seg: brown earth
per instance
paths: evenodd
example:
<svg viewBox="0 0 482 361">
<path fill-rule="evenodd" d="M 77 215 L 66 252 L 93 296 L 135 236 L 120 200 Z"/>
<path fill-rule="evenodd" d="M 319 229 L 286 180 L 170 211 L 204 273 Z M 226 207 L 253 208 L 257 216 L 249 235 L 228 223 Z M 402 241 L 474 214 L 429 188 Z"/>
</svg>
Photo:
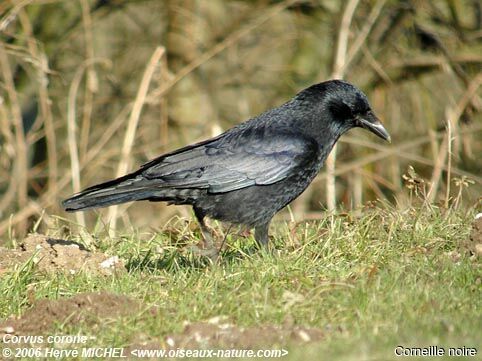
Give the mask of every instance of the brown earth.
<svg viewBox="0 0 482 361">
<path fill-rule="evenodd" d="M 36 234 L 30 234 L 19 246 L 17 249 L 9 249 L 0 247 L 0 275 L 13 270 L 15 266 L 23 264 L 31 259 L 39 271 L 48 272 L 58 272 L 75 274 L 81 271 L 95 275 L 110 275 L 116 272 L 124 272 L 125 268 L 123 262 L 116 256 L 112 257 L 100 252 L 92 252 L 88 250 L 81 244 L 71 241 L 51 238 L 47 236 Z"/>
<path fill-rule="evenodd" d="M 0 340 L 5 334 L 18 335 L 45 335 L 54 330 L 57 324 L 68 326 L 80 324 L 92 326 L 98 325 L 109 319 L 113 319 L 134 314 L 142 309 L 139 302 L 125 296 L 104 292 L 99 293 L 84 293 L 78 294 L 70 298 L 66 298 L 55 300 L 42 299 L 36 301 L 32 307 L 25 311 L 23 315 L 19 317 L 12 317 L 0 323 Z"/>
<path fill-rule="evenodd" d="M 323 338 L 323 332 L 318 329 L 299 326 L 286 326 L 265 325 L 246 327 L 240 327 L 227 322 L 214 322 L 211 321 L 194 323 L 186 325 L 182 333 L 170 335 L 165 338 L 166 347 L 174 349 L 177 348 L 196 349 L 203 348 L 223 348 L 227 349 L 234 348 L 253 349 L 270 345 L 276 345 L 285 346 L 289 344 L 296 344 L 317 341 Z"/>
<path fill-rule="evenodd" d="M 219 317 L 203 322 L 187 323 L 182 332 L 169 335 L 161 339 L 152 338 L 147 335 L 133 335 L 132 345 L 128 349 L 178 349 L 223 348 L 252 349 L 276 345 L 282 346 L 315 342 L 323 339 L 323 333 L 320 329 L 289 325 L 265 325 L 246 327 L 239 327 Z M 125 296 L 102 292 L 103 293 L 84 293 L 58 300 L 39 300 L 19 318 L 12 318 L 0 323 L 0 335 L 7 333 L 21 335 L 44 334 L 55 329 L 56 324 L 72 325 L 83 323 L 94 326 L 106 319 L 113 319 L 133 314 L 141 310 L 142 304 Z M 0 274 L 31 259 L 40 270 L 49 272 L 56 271 L 75 273 L 82 270 L 103 275 L 110 274 L 119 268 L 125 271 L 122 262 L 116 262 L 103 253 L 92 253 L 79 244 L 70 241 L 55 239 L 39 235 L 29 235 L 17 250 L 0 249 Z M 482 216 L 474 221 L 470 237 L 464 248 L 476 256 L 482 256 Z M 103 261 L 108 267 L 102 266 Z"/>
<path fill-rule="evenodd" d="M 324 336 L 323 332 L 319 329 L 300 326 L 280 325 L 281 326 L 269 325 L 263 325 L 247 327 L 240 327 L 228 322 L 220 322 L 215 318 L 207 321 L 192 323 L 187 323 L 182 332 L 180 333 L 168 335 L 161 340 L 149 340 L 139 341 L 139 338 L 149 339 L 147 335 L 137 337 L 138 340 L 133 342 L 131 346 L 126 349 L 129 354 L 133 349 L 154 350 L 163 349 L 167 350 L 188 349 L 192 350 L 207 349 L 245 349 L 280 348 L 320 341 Z"/>
<path fill-rule="evenodd" d="M 482 257 L 482 213 L 479 213 L 473 222 L 472 227 L 469 238 L 463 242 L 459 246 L 459 251 L 462 253 L 467 254 L 476 258 Z"/>
<path fill-rule="evenodd" d="M 481 257 L 482 257 L 482 214 L 479 214 L 479 217 L 475 219 L 474 223 L 473 223 L 471 232 L 470 237 L 470 245 L 471 250 L 476 256 Z"/>
<path fill-rule="evenodd" d="M 287 325 L 280 326 L 268 325 L 245 327 L 239 327 L 220 318 L 214 318 L 205 322 L 187 323 L 184 329 L 181 333 L 169 335 L 161 339 L 147 335 L 133 335 L 132 344 L 125 350 L 128 352 L 133 349 L 203 349 L 207 348 L 242 349 L 253 349 L 270 346 L 285 346 L 320 341 L 323 337 L 323 332 L 318 329 L 299 326 Z M 82 293 L 69 298 L 54 300 L 43 299 L 39 300 L 20 317 L 12 317 L 0 323 L 0 340 L 6 335 L 49 335 L 59 325 L 70 327 L 81 324 L 94 331 L 110 320 L 139 313 L 143 309 L 141 303 L 126 296 L 104 292 L 100 293 Z M 146 314 L 149 318 L 159 311 L 153 308 Z M 35 342 L 40 347 L 42 342 Z"/>
<path fill-rule="evenodd" d="M 283 346 L 318 341 L 323 338 L 323 332 L 318 329 L 291 325 L 263 325 L 247 327 L 240 327 L 218 317 L 204 322 L 186 323 L 184 331 L 161 338 L 138 334 L 132 336 L 132 343 L 129 349 L 166 349 L 233 348 L 252 349 L 276 345 Z M 80 293 L 72 297 L 55 300 L 44 299 L 33 301 L 33 305 L 19 317 L 11 317 L 0 323 L 0 340 L 5 334 L 18 335 L 47 335 L 61 325 L 66 326 L 85 325 L 94 332 L 106 321 L 135 314 L 142 310 L 142 303 L 122 295 L 102 292 L 100 293 Z M 0 274 L 11 272 L 30 260 L 39 271 L 48 273 L 57 272 L 73 274 L 83 271 L 90 274 L 103 276 L 119 271 L 125 272 L 124 263 L 103 253 L 89 251 L 80 244 L 70 241 L 51 238 L 43 235 L 31 234 L 15 249 L 0 248 Z M 148 318 L 160 311 L 153 308 Z"/>
</svg>

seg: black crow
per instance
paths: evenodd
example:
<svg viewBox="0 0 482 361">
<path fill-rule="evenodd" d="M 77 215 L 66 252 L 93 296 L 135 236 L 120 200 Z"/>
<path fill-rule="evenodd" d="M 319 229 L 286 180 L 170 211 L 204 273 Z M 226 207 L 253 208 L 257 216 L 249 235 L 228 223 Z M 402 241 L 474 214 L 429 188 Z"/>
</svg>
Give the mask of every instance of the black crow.
<svg viewBox="0 0 482 361">
<path fill-rule="evenodd" d="M 254 227 L 256 241 L 261 245 L 267 245 L 269 224 L 273 216 L 301 194 L 317 175 L 334 145 L 341 135 L 352 128 L 359 127 L 364 128 L 389 142 L 391 137 L 374 114 L 365 95 L 355 86 L 340 80 L 332 80 L 317 84 L 303 90 L 285 104 L 270 110 L 230 129 L 218 136 L 165 154 L 143 165 L 137 171 L 116 179 L 90 187 L 64 201 L 63 206 L 68 212 L 113 205 L 137 200 L 163 201 L 178 205 L 185 204 L 192 205 L 208 248 L 213 249 L 210 235 L 204 221 L 206 216 L 222 221 Z"/>
</svg>

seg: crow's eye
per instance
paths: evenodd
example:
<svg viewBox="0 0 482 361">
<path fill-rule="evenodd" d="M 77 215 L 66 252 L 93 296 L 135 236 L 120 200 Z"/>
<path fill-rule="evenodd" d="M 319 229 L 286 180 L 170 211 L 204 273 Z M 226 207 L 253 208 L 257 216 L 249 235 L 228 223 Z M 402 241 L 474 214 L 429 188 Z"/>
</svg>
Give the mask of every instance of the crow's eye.
<svg viewBox="0 0 482 361">
<path fill-rule="evenodd" d="M 367 115 L 371 110 L 369 109 L 364 109 L 360 111 L 356 111 L 355 114 L 355 115 L 362 116 L 362 117 Z"/>
<path fill-rule="evenodd" d="M 330 110 L 334 117 L 340 119 L 345 119 L 352 118 L 353 115 L 351 110 L 349 106 L 343 102 L 332 102 L 329 107 Z"/>
</svg>

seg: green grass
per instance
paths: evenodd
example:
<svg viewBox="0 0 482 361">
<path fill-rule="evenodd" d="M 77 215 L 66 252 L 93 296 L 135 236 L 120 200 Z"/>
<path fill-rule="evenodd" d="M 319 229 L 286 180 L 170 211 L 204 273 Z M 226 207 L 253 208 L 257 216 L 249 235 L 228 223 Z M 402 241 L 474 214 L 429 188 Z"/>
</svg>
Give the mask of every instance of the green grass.
<svg viewBox="0 0 482 361">
<path fill-rule="evenodd" d="M 4 318 L 12 314 L 21 314 L 28 306 L 29 290 L 34 289 L 36 298 L 57 298 L 71 296 L 81 292 L 104 290 L 125 295 L 140 300 L 145 306 L 142 312 L 107 322 L 101 328 L 82 324 L 54 330 L 58 334 L 77 332 L 97 335 L 96 344 L 106 346 L 126 346 L 140 333 L 151 340 L 182 331 L 184 321 L 206 320 L 219 315 L 227 316 L 230 322 L 240 326 L 289 323 L 319 328 L 326 334 L 321 342 L 300 346 L 288 346 L 290 360 L 318 359 L 321 354 L 325 360 L 395 359 L 394 350 L 397 345 L 410 346 L 477 347 L 480 358 L 482 321 L 481 314 L 481 275 L 480 260 L 469 254 L 463 245 L 468 238 L 473 215 L 460 212 L 442 212 L 436 208 L 410 209 L 403 211 L 384 208 L 363 210 L 363 215 L 327 216 L 321 220 L 298 224 L 293 232 L 286 223 L 277 223 L 272 227 L 278 252 L 252 252 L 254 242 L 228 236 L 229 248 L 218 265 L 211 265 L 172 245 L 173 233 L 165 232 L 141 241 L 146 235 L 131 234 L 114 241 L 108 238 L 96 240 L 96 246 L 109 254 L 115 254 L 127 261 L 129 272 L 105 278 L 87 274 L 50 276 L 38 273 L 30 264 L 0 278 L 0 289 L 5 296 L 0 298 L 0 316 Z M 153 305 L 160 311 L 153 314 L 146 311 Z"/>
</svg>

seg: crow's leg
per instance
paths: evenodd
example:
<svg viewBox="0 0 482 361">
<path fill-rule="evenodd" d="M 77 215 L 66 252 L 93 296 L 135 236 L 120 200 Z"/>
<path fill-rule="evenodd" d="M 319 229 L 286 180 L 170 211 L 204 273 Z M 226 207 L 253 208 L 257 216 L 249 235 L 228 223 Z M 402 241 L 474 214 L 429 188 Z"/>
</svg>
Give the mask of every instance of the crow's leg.
<svg viewBox="0 0 482 361">
<path fill-rule="evenodd" d="M 194 212 L 197 219 L 199 223 L 201 231 L 203 237 L 204 249 L 198 248 L 200 247 L 195 247 L 194 251 L 200 255 L 207 256 L 213 260 L 216 260 L 219 252 L 216 248 L 214 243 L 213 236 L 211 232 L 205 223 L 204 219 L 206 215 L 199 209 L 194 206 Z"/>
<path fill-rule="evenodd" d="M 260 248 L 266 248 L 268 247 L 269 237 L 268 239 L 269 222 L 263 224 L 259 224 L 255 226 L 255 239 L 257 242 Z"/>
<path fill-rule="evenodd" d="M 203 237 L 204 243 L 205 248 L 210 248 L 214 247 L 214 243 L 213 236 L 211 232 L 207 226 L 204 220 L 205 216 L 199 211 L 195 208 L 195 214 L 197 219 L 200 226 L 201 232 Z"/>
</svg>

